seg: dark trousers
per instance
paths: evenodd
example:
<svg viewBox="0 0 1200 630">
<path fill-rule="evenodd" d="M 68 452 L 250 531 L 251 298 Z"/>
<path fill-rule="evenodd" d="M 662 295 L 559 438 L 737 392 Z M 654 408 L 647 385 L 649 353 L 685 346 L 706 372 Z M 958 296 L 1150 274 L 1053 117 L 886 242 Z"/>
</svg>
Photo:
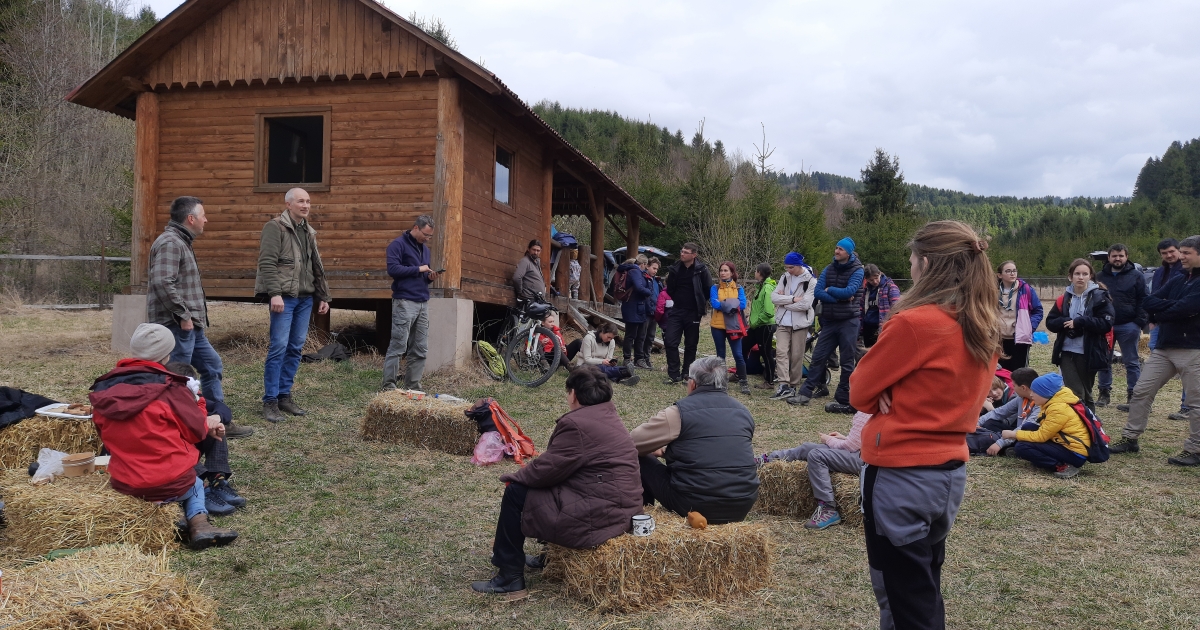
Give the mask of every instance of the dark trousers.
<svg viewBox="0 0 1200 630">
<path fill-rule="evenodd" d="M 228 478 L 233 474 L 229 462 L 228 445 L 225 439 L 218 440 L 212 437 L 208 437 L 196 445 L 202 459 L 193 467 L 198 476 L 210 481 L 219 475 Z"/>
<path fill-rule="evenodd" d="M 816 344 L 813 351 L 807 378 L 800 391 L 802 395 L 811 397 L 812 393 L 825 382 L 826 364 L 835 349 L 839 351 L 840 361 L 839 382 L 834 398 L 838 403 L 849 404 L 849 381 L 854 369 L 857 352 L 856 347 L 860 323 L 857 318 L 847 320 L 833 321 L 822 321 Z"/>
<path fill-rule="evenodd" d="M 581 348 L 582 341 L 580 338 L 568 343 L 565 349 L 567 362 L 572 361 L 578 353 Z"/>
<path fill-rule="evenodd" d="M 863 323 L 861 330 L 861 336 L 864 343 L 864 347 L 869 348 L 873 347 L 877 341 L 880 327 L 878 323 L 873 324 Z"/>
<path fill-rule="evenodd" d="M 643 504 L 649 506 L 656 501 L 665 508 L 685 518 L 689 511 L 695 511 L 705 516 L 709 524 L 720 524 L 743 521 L 757 499 L 757 493 L 748 499 L 710 500 L 700 500 L 675 490 L 670 483 L 671 474 L 669 468 L 656 457 L 640 456 L 639 461 L 643 492 Z"/>
<path fill-rule="evenodd" d="M 647 320 L 645 330 L 642 341 L 642 354 L 648 361 L 653 348 L 653 343 L 657 333 L 658 323 L 652 318 Z"/>
<path fill-rule="evenodd" d="M 699 338 L 699 324 L 700 316 L 697 311 L 684 310 L 673 308 L 668 311 L 666 321 L 663 328 L 665 351 L 669 376 L 674 379 L 686 377 L 691 364 L 695 359 L 697 346 Z M 680 340 L 684 342 L 683 360 L 681 365 L 679 353 Z"/>
<path fill-rule="evenodd" d="M 646 358 L 642 351 L 642 343 L 644 343 L 644 338 L 646 322 L 638 322 L 636 323 L 626 322 L 625 327 L 624 336 L 622 340 L 622 349 L 623 359 L 626 364 L 636 359 L 642 359 Z"/>
<path fill-rule="evenodd" d="M 757 345 L 764 364 L 763 375 L 766 383 L 773 383 L 776 378 L 776 355 L 773 343 L 776 326 L 770 325 L 751 328 L 748 336 L 749 342 L 742 345 L 746 348 L 746 354 L 749 355 L 749 348 Z"/>
<path fill-rule="evenodd" d="M 1136 323 L 1129 322 L 1113 326 L 1114 338 L 1114 344 L 1119 345 L 1126 374 L 1127 393 L 1130 397 L 1140 376 L 1141 366 L 1139 359 L 1139 346 L 1141 335 L 1141 330 Z M 1099 390 L 1112 390 L 1112 372 L 1111 363 L 1099 372 Z"/>
<path fill-rule="evenodd" d="M 1097 371 L 1090 369 L 1087 355 L 1070 352 L 1062 352 L 1060 356 L 1060 370 L 1065 385 L 1090 409 L 1094 411 L 1095 407 L 1092 392 L 1096 377 Z"/>
<path fill-rule="evenodd" d="M 524 545 L 525 537 L 521 528 L 522 513 L 526 500 L 528 488 L 521 483 L 509 482 L 502 497 L 500 513 L 498 518 L 493 546 L 492 563 L 498 567 L 524 567 L 525 563 Z"/>
<path fill-rule="evenodd" d="M 1015 452 L 1018 458 L 1028 461 L 1036 467 L 1050 471 L 1055 471 L 1058 465 L 1063 464 L 1080 467 L 1086 462 L 1086 458 L 1057 443 L 1049 442 L 1025 442 L 1021 441 L 1014 445 Z"/>
<path fill-rule="evenodd" d="M 999 366 L 1010 371 L 1028 366 L 1028 357 L 1031 346 L 1024 344 L 1017 344 L 1014 339 L 1005 339 L 1002 341 L 1003 347 L 1003 352 L 1008 358 L 999 360 Z"/>
</svg>

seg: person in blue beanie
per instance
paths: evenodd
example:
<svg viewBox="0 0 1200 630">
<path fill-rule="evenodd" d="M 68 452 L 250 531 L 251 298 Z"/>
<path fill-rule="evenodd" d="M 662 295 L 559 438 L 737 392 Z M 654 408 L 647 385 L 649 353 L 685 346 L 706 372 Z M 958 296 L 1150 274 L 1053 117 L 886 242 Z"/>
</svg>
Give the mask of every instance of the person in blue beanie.
<svg viewBox="0 0 1200 630">
<path fill-rule="evenodd" d="M 1028 461 L 1035 466 L 1054 473 L 1056 477 L 1067 479 L 1076 476 L 1087 460 L 1087 451 L 1091 443 L 1089 432 L 1073 406 L 1079 402 L 1078 396 L 1068 387 L 1064 386 L 1063 378 L 1056 372 L 1037 377 L 1030 386 L 1031 398 L 1041 409 L 1037 423 L 1027 422 L 1018 430 L 1006 430 L 1001 433 L 1002 439 L 1016 439 L 1014 450 L 1017 457 Z"/>
<path fill-rule="evenodd" d="M 775 309 L 776 373 L 777 389 L 772 399 L 789 399 L 797 393 L 803 382 L 803 364 L 809 330 L 814 320 L 815 280 L 802 255 L 794 251 L 787 254 L 784 261 L 785 273 L 781 275 L 771 295 L 771 301 Z"/>
<path fill-rule="evenodd" d="M 819 388 L 824 389 L 827 362 L 835 349 L 839 349 L 840 361 L 839 383 L 834 397 L 835 401 L 826 406 L 826 411 L 838 413 L 854 413 L 849 403 L 849 385 L 857 354 L 856 346 L 861 324 L 859 303 L 864 285 L 864 267 L 855 254 L 856 243 L 848 236 L 840 240 L 834 250 L 833 262 L 822 271 L 816 283 L 814 294 L 816 301 L 821 302 L 820 329 L 805 382 L 794 396 L 788 399 L 789 404 L 807 405 Z"/>
</svg>

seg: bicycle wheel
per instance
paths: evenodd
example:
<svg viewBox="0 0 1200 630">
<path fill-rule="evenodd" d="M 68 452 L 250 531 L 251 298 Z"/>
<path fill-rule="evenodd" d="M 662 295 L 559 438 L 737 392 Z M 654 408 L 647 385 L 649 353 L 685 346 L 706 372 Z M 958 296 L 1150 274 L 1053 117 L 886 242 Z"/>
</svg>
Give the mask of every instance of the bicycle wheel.
<svg viewBox="0 0 1200 630">
<path fill-rule="evenodd" d="M 563 351 L 561 345 L 552 331 L 542 326 L 530 326 L 519 330 L 511 337 L 504 351 L 504 361 L 507 374 L 514 383 L 530 387 L 536 387 L 547 381 L 557 369 L 561 360 Z M 552 343 L 552 352 L 547 353 L 543 352 L 541 336 L 550 339 Z"/>
<path fill-rule="evenodd" d="M 488 342 L 480 340 L 475 343 L 474 353 L 486 374 L 495 381 L 503 380 L 505 376 L 504 360 L 499 351 Z"/>
</svg>

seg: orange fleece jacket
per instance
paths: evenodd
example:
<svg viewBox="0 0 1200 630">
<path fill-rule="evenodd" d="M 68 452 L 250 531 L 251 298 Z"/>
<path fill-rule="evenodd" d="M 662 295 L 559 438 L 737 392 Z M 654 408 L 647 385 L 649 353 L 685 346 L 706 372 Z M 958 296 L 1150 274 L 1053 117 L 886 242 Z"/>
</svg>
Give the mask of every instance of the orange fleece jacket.
<svg viewBox="0 0 1200 630">
<path fill-rule="evenodd" d="M 929 305 L 893 314 L 882 328 L 878 340 L 858 364 L 851 377 L 850 404 L 859 411 L 874 415 L 862 430 L 861 457 L 866 463 L 882 467 L 934 466 L 956 460 L 967 461 L 969 454 L 964 435 L 975 430 L 979 413 L 993 377 L 995 358 L 987 365 L 978 363 L 968 352 L 961 328 L 953 316 L 937 306 Z M 878 406 L 879 394 L 891 390 L 892 405 L 889 414 L 880 414 Z"/>
</svg>

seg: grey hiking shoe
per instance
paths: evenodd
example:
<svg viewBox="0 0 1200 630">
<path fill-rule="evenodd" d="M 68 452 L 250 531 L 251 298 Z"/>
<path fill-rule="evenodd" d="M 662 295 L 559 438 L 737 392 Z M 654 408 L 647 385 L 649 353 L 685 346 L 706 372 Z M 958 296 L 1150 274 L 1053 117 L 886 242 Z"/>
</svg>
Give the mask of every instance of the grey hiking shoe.
<svg viewBox="0 0 1200 630">
<path fill-rule="evenodd" d="M 294 416 L 305 416 L 307 412 L 301 408 L 297 406 L 291 396 L 279 396 L 277 403 L 279 410 Z"/>
<path fill-rule="evenodd" d="M 1060 464 L 1055 472 L 1053 473 L 1055 477 L 1062 479 L 1069 479 L 1078 475 L 1081 469 L 1080 467 L 1064 464 Z"/>
<path fill-rule="evenodd" d="M 841 517 L 836 507 L 819 501 L 818 505 L 809 521 L 805 523 L 804 527 L 808 529 L 814 529 L 821 530 L 841 522 Z"/>
<path fill-rule="evenodd" d="M 1181 411 L 1169 414 L 1168 419 L 1174 420 L 1185 421 L 1188 419 L 1186 415 L 1188 412 L 1181 410 Z"/>
<path fill-rule="evenodd" d="M 811 398 L 799 393 L 797 393 L 791 397 L 787 398 L 788 404 L 792 405 L 796 405 L 807 406 L 811 400 Z"/>
<path fill-rule="evenodd" d="M 1140 447 L 1137 439 L 1130 439 L 1122 437 L 1117 440 L 1110 445 L 1110 453 L 1114 454 L 1129 453 L 1135 453 L 1139 451 Z"/>
<path fill-rule="evenodd" d="M 286 415 L 285 417 L 279 408 L 278 401 L 270 401 L 263 404 L 263 415 L 266 420 L 272 423 L 278 423 L 286 420 Z"/>
<path fill-rule="evenodd" d="M 1182 451 L 1179 455 L 1172 457 L 1167 460 L 1169 464 L 1181 466 L 1200 466 L 1200 453 Z"/>
</svg>

